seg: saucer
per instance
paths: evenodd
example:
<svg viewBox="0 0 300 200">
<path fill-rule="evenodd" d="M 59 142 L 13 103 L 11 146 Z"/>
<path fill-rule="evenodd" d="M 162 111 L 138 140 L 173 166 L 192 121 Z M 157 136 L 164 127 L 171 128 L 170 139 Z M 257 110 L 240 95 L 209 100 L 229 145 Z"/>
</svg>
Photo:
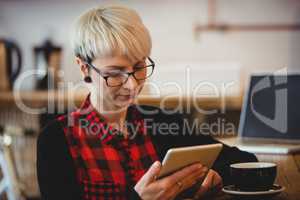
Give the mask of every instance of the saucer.
<svg viewBox="0 0 300 200">
<path fill-rule="evenodd" d="M 274 184 L 269 190 L 263 191 L 242 191 L 238 189 L 233 185 L 224 186 L 222 190 L 225 193 L 232 196 L 242 198 L 255 198 L 262 197 L 266 198 L 274 196 L 279 194 L 286 189 L 285 188 L 285 187 L 278 185 Z"/>
</svg>

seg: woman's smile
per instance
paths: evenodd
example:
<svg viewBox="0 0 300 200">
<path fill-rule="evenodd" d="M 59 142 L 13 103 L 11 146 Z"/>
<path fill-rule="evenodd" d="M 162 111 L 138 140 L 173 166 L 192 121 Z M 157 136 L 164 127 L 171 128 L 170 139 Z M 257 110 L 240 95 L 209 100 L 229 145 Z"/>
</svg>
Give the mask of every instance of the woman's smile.
<svg viewBox="0 0 300 200">
<path fill-rule="evenodd" d="M 130 101 L 134 99 L 135 97 L 135 95 L 131 95 L 129 94 L 127 95 L 118 95 L 117 98 L 123 101 Z"/>
</svg>

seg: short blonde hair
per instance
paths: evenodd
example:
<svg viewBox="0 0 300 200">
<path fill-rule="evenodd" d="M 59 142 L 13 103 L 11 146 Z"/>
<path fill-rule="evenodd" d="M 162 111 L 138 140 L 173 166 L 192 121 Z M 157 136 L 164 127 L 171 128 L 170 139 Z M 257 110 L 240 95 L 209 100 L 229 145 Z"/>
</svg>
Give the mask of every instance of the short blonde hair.
<svg viewBox="0 0 300 200">
<path fill-rule="evenodd" d="M 128 57 L 131 61 L 140 60 L 150 55 L 152 45 L 151 42 L 151 38 L 149 32 L 143 23 L 136 11 L 122 6 L 99 6 L 101 7 L 94 8 L 81 15 L 76 21 L 74 33 L 72 41 L 75 54 L 86 61 L 90 62 L 96 58 L 111 56 L 118 56 L 120 55 Z"/>
</svg>

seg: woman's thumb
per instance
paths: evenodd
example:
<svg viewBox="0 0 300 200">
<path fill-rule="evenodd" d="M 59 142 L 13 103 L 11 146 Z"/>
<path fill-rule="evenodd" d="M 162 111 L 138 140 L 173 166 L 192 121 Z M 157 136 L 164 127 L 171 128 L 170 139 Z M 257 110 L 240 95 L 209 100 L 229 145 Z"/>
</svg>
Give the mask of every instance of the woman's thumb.
<svg viewBox="0 0 300 200">
<path fill-rule="evenodd" d="M 155 161 L 148 170 L 145 174 L 143 178 L 144 178 L 145 184 L 149 184 L 154 181 L 159 174 L 159 173 L 161 169 L 161 163 L 159 161 Z"/>
</svg>

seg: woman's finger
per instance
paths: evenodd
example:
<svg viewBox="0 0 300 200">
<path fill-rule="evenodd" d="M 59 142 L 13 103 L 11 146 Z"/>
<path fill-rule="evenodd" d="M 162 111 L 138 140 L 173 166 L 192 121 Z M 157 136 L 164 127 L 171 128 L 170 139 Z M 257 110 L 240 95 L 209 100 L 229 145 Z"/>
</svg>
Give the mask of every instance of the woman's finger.
<svg viewBox="0 0 300 200">
<path fill-rule="evenodd" d="M 203 167 L 203 168 L 185 177 L 181 180 L 179 180 L 171 187 L 170 187 L 168 191 L 164 191 L 167 196 L 165 199 L 169 199 L 168 198 L 172 199 L 185 190 L 196 184 L 200 179 L 204 180 L 208 170 L 206 167 Z"/>
<path fill-rule="evenodd" d="M 183 178 L 181 181 L 183 184 L 182 191 L 189 188 L 194 185 L 198 182 L 203 182 L 203 181 L 205 178 L 208 172 L 208 169 L 205 167 L 204 167 L 196 173 Z"/>
<path fill-rule="evenodd" d="M 157 161 L 152 164 L 152 165 L 148 170 L 138 182 L 134 187 L 134 190 L 141 196 L 146 187 L 155 180 L 155 178 L 159 173 L 161 169 L 161 165 L 159 161 Z"/>
<path fill-rule="evenodd" d="M 161 169 L 161 163 L 158 161 L 156 161 L 156 163 L 155 161 L 141 179 L 145 186 L 146 185 L 147 185 L 151 183 L 155 180 L 159 173 Z"/>
<path fill-rule="evenodd" d="M 199 199 L 207 195 L 208 192 L 211 187 L 213 186 L 214 182 L 214 176 L 215 176 L 213 171 L 211 170 L 210 169 L 206 177 L 200 186 L 194 197 L 194 199 Z"/>
<path fill-rule="evenodd" d="M 166 181 L 171 183 L 173 184 L 177 183 L 177 182 L 182 180 L 186 177 L 192 174 L 198 173 L 199 171 L 200 170 L 204 168 L 204 166 L 198 163 L 199 164 L 194 164 L 184 168 L 178 171 L 162 180 L 162 181 Z"/>
</svg>

